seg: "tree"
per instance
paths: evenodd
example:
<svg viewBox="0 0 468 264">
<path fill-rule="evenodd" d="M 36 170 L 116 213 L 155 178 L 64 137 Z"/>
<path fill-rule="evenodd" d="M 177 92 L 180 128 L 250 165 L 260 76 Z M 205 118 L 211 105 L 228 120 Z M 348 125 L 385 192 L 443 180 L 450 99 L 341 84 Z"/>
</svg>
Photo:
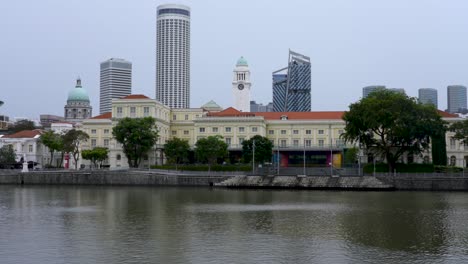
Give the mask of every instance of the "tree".
<svg viewBox="0 0 468 264">
<path fill-rule="evenodd" d="M 0 148 L 0 164 L 9 164 L 16 163 L 16 155 L 12 145 L 4 145 L 4 146 Z"/>
<path fill-rule="evenodd" d="M 359 156 L 359 149 L 355 147 L 351 148 L 346 149 L 344 156 L 344 164 L 346 165 L 351 164 L 355 164 L 357 160 L 358 162 Z"/>
<path fill-rule="evenodd" d="M 169 161 L 175 163 L 177 170 L 177 165 L 187 159 L 189 154 L 190 148 L 188 141 L 176 137 L 172 139 L 167 141 L 164 145 L 164 152 L 166 156 Z"/>
<path fill-rule="evenodd" d="M 33 121 L 27 120 L 21 120 L 17 122 L 14 125 L 8 129 L 8 133 L 11 134 L 12 134 L 25 130 L 32 130 L 36 129 L 36 127 Z"/>
<path fill-rule="evenodd" d="M 128 117 L 120 120 L 117 125 L 113 129 L 112 134 L 117 141 L 122 144 L 123 150 L 127 158 L 130 167 L 138 167 L 142 159 L 155 144 L 158 138 L 158 131 L 153 117 L 135 118 L 128 118 Z"/>
<path fill-rule="evenodd" d="M 432 156 L 432 163 L 435 165 L 447 166 L 447 154 L 446 145 L 445 130 L 443 134 L 438 135 L 434 135 L 432 138 L 431 152 Z"/>
<path fill-rule="evenodd" d="M 464 144 L 468 145 L 468 119 L 465 119 L 465 120 L 458 122 L 453 123 L 449 128 L 449 131 L 456 133 L 452 137 L 453 139 L 458 140 L 463 144 Z"/>
<path fill-rule="evenodd" d="M 342 136 L 346 142 L 354 143 L 358 143 L 367 149 L 367 151 L 387 161 L 390 173 L 394 170 L 397 161 L 404 154 L 419 154 L 429 148 L 431 136 L 440 135 L 444 130 L 444 122 L 434 106 L 417 103 L 416 99 L 412 98 L 400 93 L 387 90 L 378 90 L 357 102 L 350 105 L 350 110 L 343 115 L 343 119 L 345 122 L 345 132 Z"/>
<path fill-rule="evenodd" d="M 53 131 L 49 130 L 41 135 L 40 138 L 40 142 L 49 149 L 50 155 L 49 167 L 52 163 L 54 154 L 55 151 L 59 151 L 63 150 L 63 138 L 61 137 Z"/>
<path fill-rule="evenodd" d="M 267 161 L 271 161 L 273 147 L 273 143 L 267 138 L 259 135 L 255 135 L 255 136 L 249 139 L 242 142 L 242 154 L 245 162 L 249 162 L 252 160 L 253 148 L 254 143 L 255 145 L 255 162 L 262 163 Z"/>
<path fill-rule="evenodd" d="M 75 162 L 75 168 L 76 170 L 78 166 L 78 162 L 80 154 L 80 144 L 88 139 L 89 139 L 89 135 L 85 132 L 80 130 L 72 129 L 68 131 L 63 135 L 63 151 L 66 152 L 70 153 L 73 158 Z"/>
<path fill-rule="evenodd" d="M 218 158 L 223 158 L 228 155 L 228 149 L 227 151 L 228 145 L 222 139 L 220 135 L 210 136 L 206 138 L 202 138 L 197 141 L 195 147 L 195 154 L 200 162 L 207 162 L 209 166 L 209 170 L 211 170 L 211 165 L 215 164 Z"/>
<path fill-rule="evenodd" d="M 82 150 L 81 155 L 83 159 L 89 160 L 93 163 L 94 167 L 98 167 L 98 161 L 100 164 L 99 168 L 100 167 L 102 167 L 102 162 L 108 158 L 108 149 L 103 147 L 96 147 L 90 150 Z"/>
</svg>

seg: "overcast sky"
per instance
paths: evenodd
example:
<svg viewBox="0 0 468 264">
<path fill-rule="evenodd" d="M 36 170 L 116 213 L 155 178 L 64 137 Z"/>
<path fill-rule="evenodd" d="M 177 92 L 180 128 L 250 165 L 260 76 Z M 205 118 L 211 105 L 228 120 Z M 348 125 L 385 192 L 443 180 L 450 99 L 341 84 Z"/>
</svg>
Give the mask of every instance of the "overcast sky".
<svg viewBox="0 0 468 264">
<path fill-rule="evenodd" d="M 312 64 L 312 111 L 347 110 L 350 103 L 360 99 L 363 86 L 378 84 L 393 88 L 404 88 L 409 96 L 417 96 L 417 88 L 434 88 L 438 90 L 440 109 L 446 109 L 446 86 L 453 84 L 468 85 L 468 0 L 335 0 L 317 1 L 313 0 L 265 1 L 243 0 L 231 1 L 209 0 L 198 1 L 112 0 L 15 0 L 2 2 L 0 21 L 0 99 L 6 103 L 0 109 L 0 113 L 15 117 L 39 118 L 39 114 L 53 114 L 62 115 L 68 92 L 74 88 L 76 76 L 81 76 L 83 85 L 90 95 L 94 116 L 99 113 L 99 63 L 111 57 L 123 58 L 133 63 L 133 92 L 155 98 L 155 56 L 156 6 L 166 3 L 186 4 L 191 7 L 191 107 L 198 107 L 212 99 L 223 107 L 232 106 L 231 88 L 232 72 L 238 58 L 243 55 L 248 61 L 252 75 L 252 100 L 264 103 L 272 101 L 271 72 L 287 65 L 289 48 L 310 57 Z"/>
</svg>

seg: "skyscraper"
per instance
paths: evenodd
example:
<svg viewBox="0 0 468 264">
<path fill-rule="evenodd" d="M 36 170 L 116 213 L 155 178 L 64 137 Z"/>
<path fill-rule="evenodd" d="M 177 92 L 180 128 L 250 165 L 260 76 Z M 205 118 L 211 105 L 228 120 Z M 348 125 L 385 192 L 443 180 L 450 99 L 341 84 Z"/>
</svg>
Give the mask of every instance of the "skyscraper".
<svg viewBox="0 0 468 264">
<path fill-rule="evenodd" d="M 273 85 L 273 108 L 275 112 L 302 112 L 311 111 L 311 69 L 310 58 L 301 54 L 289 50 L 289 59 L 288 66 L 272 73 Z"/>
<path fill-rule="evenodd" d="M 437 90 L 432 88 L 420 88 L 418 91 L 418 99 L 420 103 L 427 104 L 431 104 L 438 108 L 438 97 Z"/>
<path fill-rule="evenodd" d="M 386 89 L 386 86 L 380 85 L 373 85 L 371 86 L 367 86 L 363 88 L 363 96 L 361 97 L 365 98 L 372 92 L 373 92 L 379 89 Z"/>
<path fill-rule="evenodd" d="M 451 85 L 447 87 L 448 112 L 452 113 L 456 113 L 460 111 L 459 110 L 468 108 L 467 107 L 467 89 L 465 86 L 457 85 Z"/>
<path fill-rule="evenodd" d="M 100 114 L 112 111 L 112 99 L 119 99 L 131 94 L 132 78 L 132 63 L 128 61 L 121 59 L 116 58 L 112 58 L 105 61 L 100 64 Z"/>
<path fill-rule="evenodd" d="M 158 6 L 157 10 L 156 61 L 156 99 L 166 105 L 172 108 L 190 108 L 190 8 L 182 5 L 167 4 Z"/>
</svg>

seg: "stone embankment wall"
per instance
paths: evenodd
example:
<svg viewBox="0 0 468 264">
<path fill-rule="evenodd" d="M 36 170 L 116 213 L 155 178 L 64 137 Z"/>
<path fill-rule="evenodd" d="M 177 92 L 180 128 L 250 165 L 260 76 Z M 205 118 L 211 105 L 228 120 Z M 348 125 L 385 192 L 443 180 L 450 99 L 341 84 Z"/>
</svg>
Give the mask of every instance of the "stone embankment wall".
<svg viewBox="0 0 468 264">
<path fill-rule="evenodd" d="M 394 185 L 396 190 L 412 190 L 435 191 L 468 191 L 468 178 L 464 175 L 430 174 L 403 174 L 405 175 L 389 176 L 382 176 L 376 177 L 384 182 L 388 184 Z"/>
</svg>

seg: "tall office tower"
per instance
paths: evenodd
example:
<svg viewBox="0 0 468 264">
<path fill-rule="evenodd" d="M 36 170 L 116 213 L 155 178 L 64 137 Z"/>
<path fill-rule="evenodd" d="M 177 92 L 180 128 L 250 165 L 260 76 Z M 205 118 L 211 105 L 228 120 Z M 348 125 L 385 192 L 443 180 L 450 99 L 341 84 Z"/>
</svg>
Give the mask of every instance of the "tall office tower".
<svg viewBox="0 0 468 264">
<path fill-rule="evenodd" d="M 121 59 L 116 58 L 112 58 L 105 61 L 100 64 L 100 114 L 112 111 L 112 99 L 119 99 L 131 94 L 132 78 L 132 63 L 128 61 Z"/>
<path fill-rule="evenodd" d="M 269 104 L 264 105 L 261 103 L 256 103 L 256 101 L 250 101 L 250 112 L 273 112 L 273 106 L 272 102 L 267 103 Z"/>
<path fill-rule="evenodd" d="M 467 89 L 465 86 L 457 85 L 451 85 L 447 87 L 448 112 L 452 113 L 456 113 L 460 110 L 466 109 L 467 107 Z"/>
<path fill-rule="evenodd" d="M 432 88 L 420 88 L 418 91 L 418 99 L 420 103 L 427 104 L 431 104 L 438 108 L 438 97 L 437 90 Z"/>
<path fill-rule="evenodd" d="M 250 76 L 250 72 L 247 61 L 241 56 L 238 60 L 235 68 L 233 72 L 232 91 L 234 102 L 234 108 L 240 111 L 245 112 L 249 112 L 250 108 L 250 93 L 251 87 Z"/>
<path fill-rule="evenodd" d="M 371 86 L 367 86 L 362 89 L 363 90 L 363 94 L 362 98 L 366 98 L 370 93 L 375 91 L 379 89 L 386 89 L 386 87 L 382 85 L 373 85 Z"/>
<path fill-rule="evenodd" d="M 190 108 L 190 8 L 182 5 L 168 4 L 158 6 L 157 10 L 156 63 L 156 99 L 166 105 L 172 108 Z"/>
<path fill-rule="evenodd" d="M 288 66 L 272 73 L 273 85 L 273 112 L 304 112 L 311 111 L 311 67 L 310 58 L 301 54 L 289 50 L 289 59 Z"/>
</svg>

